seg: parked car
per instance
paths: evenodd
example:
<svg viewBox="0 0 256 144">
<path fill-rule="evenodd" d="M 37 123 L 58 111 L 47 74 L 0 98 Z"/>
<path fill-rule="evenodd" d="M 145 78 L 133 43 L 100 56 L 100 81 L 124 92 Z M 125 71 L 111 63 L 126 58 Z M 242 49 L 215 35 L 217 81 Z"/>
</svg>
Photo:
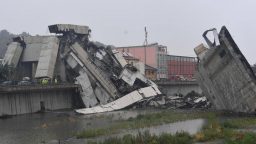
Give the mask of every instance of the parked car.
<svg viewBox="0 0 256 144">
<path fill-rule="evenodd" d="M 18 85 L 31 85 L 33 83 L 30 81 L 23 80 L 19 82 L 18 81 Z"/>
<path fill-rule="evenodd" d="M 16 83 L 16 81 L 5 81 L 1 83 L 2 86 L 15 85 Z"/>
</svg>

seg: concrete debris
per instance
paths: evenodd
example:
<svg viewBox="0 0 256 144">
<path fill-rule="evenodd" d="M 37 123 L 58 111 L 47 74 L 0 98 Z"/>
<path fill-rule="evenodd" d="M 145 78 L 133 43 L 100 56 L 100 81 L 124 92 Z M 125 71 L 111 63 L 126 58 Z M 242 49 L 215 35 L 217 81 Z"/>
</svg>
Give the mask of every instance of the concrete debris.
<svg viewBox="0 0 256 144">
<path fill-rule="evenodd" d="M 23 50 L 23 48 L 20 43 L 16 42 L 12 42 L 8 47 L 8 48 L 5 55 L 4 59 L 2 63 L 5 65 L 5 64 L 14 66 L 15 67 L 16 67 L 18 63 Z"/>
<path fill-rule="evenodd" d="M 133 108 L 143 108 L 147 107 L 162 108 L 182 109 L 189 108 L 201 108 L 206 109 L 211 108 L 211 104 L 208 99 L 204 96 L 196 93 L 195 92 L 191 92 L 185 96 L 169 96 L 161 95 L 147 99 L 145 99 L 133 105 Z"/>
<path fill-rule="evenodd" d="M 196 76 L 198 82 L 203 92 L 206 96 L 212 103 L 215 108 L 219 110 L 227 110 L 237 112 L 255 113 L 256 109 L 256 79 L 254 74 L 249 64 L 244 56 L 241 52 L 236 44 L 225 26 L 223 26 L 218 35 L 216 29 L 212 29 L 205 32 L 203 35 L 209 47 L 208 49 L 202 44 L 195 48 L 195 53 L 197 54 L 199 61 Z M 214 37 L 214 42 L 212 42 L 205 36 L 209 31 L 213 31 Z"/>
<path fill-rule="evenodd" d="M 135 103 L 144 99 L 145 99 L 156 96 L 157 95 L 161 93 L 158 90 L 158 94 L 154 89 L 154 87 L 150 86 L 148 87 L 142 88 L 134 91 L 114 101 L 104 105 L 94 106 L 96 107 L 82 109 L 76 110 L 76 112 L 84 114 L 89 114 L 96 113 L 107 112 L 116 110 L 120 110 L 121 109 L 129 106 Z"/>
<path fill-rule="evenodd" d="M 62 34 L 67 32 L 68 33 L 72 32 L 76 34 L 87 35 L 89 35 L 90 31 L 91 31 L 88 26 L 81 26 L 69 24 L 57 24 L 48 26 L 49 27 L 49 31 L 52 33 Z"/>
<path fill-rule="evenodd" d="M 121 109 L 130 105 L 144 98 L 156 96 L 161 94 L 156 85 L 150 81 L 134 67 L 130 65 L 128 65 L 120 53 L 114 50 L 112 46 L 107 46 L 98 42 L 91 42 L 88 37 L 90 31 L 88 27 L 84 26 L 64 25 L 59 24 L 48 26 L 51 33 L 63 33 L 60 37 L 60 45 L 59 43 L 60 54 L 63 60 L 67 63 L 69 71 L 72 71 L 73 74 L 78 76 L 75 79 L 76 83 L 80 84 L 81 88 L 80 94 L 86 109 L 75 110 L 79 113 L 87 114 L 94 113 L 103 112 Z"/>
<path fill-rule="evenodd" d="M 35 78 L 41 78 L 46 77 L 53 78 L 54 69 L 57 57 L 58 51 L 58 38 L 54 37 L 48 37 L 47 40 L 47 44 L 43 44 L 43 46 L 41 48 L 39 59 L 37 67 L 37 70 L 35 74 Z"/>
</svg>

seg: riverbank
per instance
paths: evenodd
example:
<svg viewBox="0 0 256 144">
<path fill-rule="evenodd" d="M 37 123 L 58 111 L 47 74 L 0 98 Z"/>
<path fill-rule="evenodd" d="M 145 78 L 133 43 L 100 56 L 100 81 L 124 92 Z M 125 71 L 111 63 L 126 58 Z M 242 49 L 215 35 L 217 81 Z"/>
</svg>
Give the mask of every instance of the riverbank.
<svg viewBox="0 0 256 144">
<path fill-rule="evenodd" d="M 140 139 L 144 140 L 149 139 L 159 144 L 164 139 L 171 141 L 176 141 L 180 143 L 186 142 L 199 143 L 204 143 L 209 141 L 232 144 L 245 141 L 250 144 L 249 140 L 254 140 L 255 136 L 254 133 L 256 129 L 256 121 L 255 116 L 218 112 L 213 111 L 197 110 L 195 109 L 189 110 L 137 109 L 135 110 L 127 110 L 89 115 L 78 115 L 71 110 L 65 111 L 59 111 L 20 115 L 4 119 L 0 119 L 0 144 L 17 144 L 18 141 L 21 144 L 40 144 L 44 143 L 51 144 L 73 144 L 96 143 L 122 143 L 124 140 L 129 143 L 135 143 Z"/>
<path fill-rule="evenodd" d="M 182 143 L 186 144 L 195 143 L 206 143 L 211 142 L 233 144 L 239 143 L 254 144 L 256 140 L 255 127 L 256 129 L 256 118 L 251 115 L 241 115 L 223 112 L 199 111 L 180 111 L 164 110 L 159 112 L 142 115 L 138 115 L 137 117 L 126 120 L 116 121 L 115 125 L 111 125 L 104 128 L 94 129 L 85 130 L 77 133 L 75 138 L 82 139 L 86 139 L 85 142 L 90 143 L 97 144 L 95 143 L 104 144 L 115 143 L 126 144 L 135 143 L 144 144 L 152 143 L 156 144 L 167 143 L 179 144 Z M 180 125 L 178 125 L 177 121 L 182 121 L 186 128 L 186 122 L 193 122 L 189 125 L 197 125 L 197 132 L 192 133 L 189 129 L 185 129 Z M 200 119 L 204 119 L 205 123 L 198 125 L 194 121 Z M 180 128 L 173 132 L 174 127 L 169 127 L 170 122 Z M 162 131 L 159 125 L 163 127 L 168 127 L 169 131 Z M 160 129 L 157 133 L 152 133 L 152 129 Z"/>
</svg>

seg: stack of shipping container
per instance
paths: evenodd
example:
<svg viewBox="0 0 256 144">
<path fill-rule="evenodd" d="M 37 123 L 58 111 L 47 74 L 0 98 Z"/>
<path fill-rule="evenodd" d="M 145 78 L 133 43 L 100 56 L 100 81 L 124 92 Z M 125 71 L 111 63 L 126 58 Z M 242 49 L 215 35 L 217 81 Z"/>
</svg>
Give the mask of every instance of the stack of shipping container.
<svg viewBox="0 0 256 144">
<path fill-rule="evenodd" d="M 172 55 L 168 55 L 167 61 L 168 65 L 168 79 L 171 80 L 194 80 L 194 75 L 196 68 L 197 59 L 194 57 L 178 56 Z"/>
</svg>

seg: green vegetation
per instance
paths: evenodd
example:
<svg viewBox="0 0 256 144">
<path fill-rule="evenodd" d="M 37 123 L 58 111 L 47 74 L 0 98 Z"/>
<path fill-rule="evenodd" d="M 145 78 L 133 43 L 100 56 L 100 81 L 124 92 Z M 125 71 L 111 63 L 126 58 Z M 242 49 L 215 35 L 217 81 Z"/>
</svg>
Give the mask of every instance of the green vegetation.
<svg viewBox="0 0 256 144">
<path fill-rule="evenodd" d="M 208 119 L 208 124 L 203 127 L 203 129 L 194 136 L 194 140 L 198 142 L 203 142 L 210 141 L 218 139 L 222 139 L 231 135 L 232 135 L 232 131 L 228 129 L 224 129 L 222 125 L 217 119 L 216 117 L 213 117 Z"/>
<path fill-rule="evenodd" d="M 90 138 L 99 136 L 108 134 L 108 129 L 103 129 L 105 128 L 99 129 L 100 128 L 96 129 L 92 129 L 83 131 L 76 134 L 76 137 L 79 138 Z M 110 134 L 114 132 L 112 130 L 112 132 Z"/>
<path fill-rule="evenodd" d="M 16 35 L 11 33 L 6 30 L 0 30 L 0 58 L 3 58 L 7 49 L 8 43 L 9 45 L 12 41 L 12 38 L 18 36 L 29 36 L 29 34 L 25 32 L 20 33 L 22 34 Z"/>
<path fill-rule="evenodd" d="M 136 136 L 128 135 L 123 136 L 125 137 L 119 138 L 110 138 L 99 144 L 191 144 L 193 140 L 191 136 L 187 133 L 181 132 L 183 133 L 176 133 L 175 135 L 167 134 L 163 134 L 159 136 L 151 135 L 150 136 L 149 132 L 144 132 L 146 133 L 140 133 Z M 94 142 L 89 142 L 89 144 L 97 144 Z"/>
<path fill-rule="evenodd" d="M 256 142 L 256 133 L 248 132 L 244 132 L 237 130 L 240 128 L 245 128 L 256 124 L 256 119 L 253 117 L 248 117 L 244 118 L 227 119 L 222 123 L 216 118 L 208 119 L 208 124 L 198 133 L 194 136 L 194 141 L 200 142 L 204 142 L 211 141 L 218 139 L 223 139 L 225 144 L 255 144 Z"/>
<path fill-rule="evenodd" d="M 256 125 L 256 118 L 254 117 L 244 117 L 240 118 L 230 119 L 224 122 L 223 125 L 225 128 L 244 128 L 249 126 Z"/>
<path fill-rule="evenodd" d="M 9 80 L 13 78 L 13 73 L 14 75 L 15 70 L 13 66 L 5 65 L 4 66 L 1 62 L 0 65 L 0 80 Z"/>
<path fill-rule="evenodd" d="M 256 142 L 256 135 L 255 133 L 247 132 L 245 133 L 239 132 L 235 133 L 234 134 L 232 137 L 229 137 L 225 138 L 225 144 L 255 144 Z"/>
<path fill-rule="evenodd" d="M 169 123 L 191 119 L 204 118 L 213 117 L 211 116 L 215 114 L 211 112 L 194 112 L 190 111 L 184 112 L 177 112 L 165 110 L 160 112 L 141 115 L 139 115 L 135 118 L 130 118 L 127 120 L 120 120 L 115 122 L 115 124 L 108 127 L 101 128 L 95 129 L 90 129 L 82 131 L 76 134 L 77 139 L 78 138 L 90 138 L 105 135 L 114 134 L 119 132 L 124 129 L 134 129 L 152 126 L 160 125 L 164 124 Z"/>
</svg>

